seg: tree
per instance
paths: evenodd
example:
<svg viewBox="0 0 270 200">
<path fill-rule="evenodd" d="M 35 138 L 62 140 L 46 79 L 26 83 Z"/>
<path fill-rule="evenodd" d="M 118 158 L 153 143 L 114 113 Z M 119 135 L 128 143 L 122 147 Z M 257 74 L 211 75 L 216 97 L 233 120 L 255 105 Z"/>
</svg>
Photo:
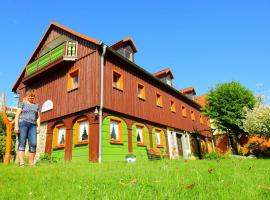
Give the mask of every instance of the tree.
<svg viewBox="0 0 270 200">
<path fill-rule="evenodd" d="M 242 121 L 245 117 L 243 110 L 245 108 L 252 109 L 256 103 L 256 99 L 252 92 L 248 89 L 243 86 L 237 82 L 234 81 L 230 82 L 221 84 L 217 84 L 214 88 L 210 90 L 206 96 L 207 104 L 206 106 L 202 108 L 204 115 L 212 119 L 215 127 L 225 133 L 229 134 L 229 137 L 232 145 L 233 139 L 231 134 L 236 135 L 244 132 L 242 124 Z M 233 148 L 234 153 L 238 153 L 235 147 Z"/>
<path fill-rule="evenodd" d="M 83 135 L 82 133 L 82 138 L 80 139 L 84 140 L 88 140 L 88 136 L 86 128 L 86 126 L 84 126 Z"/>
<path fill-rule="evenodd" d="M 243 124 L 243 129 L 249 134 L 256 134 L 261 135 L 265 137 L 270 137 L 270 107 L 268 106 L 266 106 L 261 103 L 257 103 L 253 109 L 248 109 L 248 108 L 244 110 L 245 116 L 246 117 L 242 120 Z"/>
</svg>

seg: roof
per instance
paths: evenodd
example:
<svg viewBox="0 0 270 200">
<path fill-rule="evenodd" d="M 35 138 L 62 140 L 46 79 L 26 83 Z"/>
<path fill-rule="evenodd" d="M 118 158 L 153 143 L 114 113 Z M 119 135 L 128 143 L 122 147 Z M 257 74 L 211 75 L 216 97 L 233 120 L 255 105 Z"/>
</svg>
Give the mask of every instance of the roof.
<svg viewBox="0 0 270 200">
<path fill-rule="evenodd" d="M 39 47 L 46 38 L 50 31 L 53 27 L 57 27 L 73 35 L 90 42 L 96 44 L 96 45 L 100 45 L 102 44 L 101 42 L 97 40 L 84 35 L 77 32 L 71 29 L 59 24 L 56 22 L 51 22 L 51 23 L 48 27 L 44 34 L 39 42 L 30 58 L 27 62 L 25 66 L 23 71 L 21 73 L 19 77 L 16 81 L 12 88 L 12 91 L 15 92 L 20 83 L 23 78 L 26 68 L 29 63 L 33 58 L 37 52 L 37 51 Z"/>
<path fill-rule="evenodd" d="M 193 99 L 203 107 L 207 105 L 206 96 L 204 95 L 200 96 L 198 96 Z"/>
<path fill-rule="evenodd" d="M 180 89 L 179 91 L 184 94 L 193 93 L 195 95 L 196 95 L 196 91 L 195 91 L 194 87 L 187 87 L 189 88 Z"/>
<path fill-rule="evenodd" d="M 130 44 L 130 45 L 132 49 L 135 53 L 139 51 L 138 50 L 132 39 L 129 37 L 128 37 L 124 39 L 119 41 L 116 43 L 110 46 L 112 47 L 112 48 L 116 50 L 116 49 L 120 48 L 125 44 L 127 43 Z"/>
<path fill-rule="evenodd" d="M 173 74 L 170 68 L 166 68 L 166 69 L 161 70 L 153 74 L 155 77 L 161 77 L 159 76 L 170 74 L 171 78 L 174 78 Z"/>
</svg>

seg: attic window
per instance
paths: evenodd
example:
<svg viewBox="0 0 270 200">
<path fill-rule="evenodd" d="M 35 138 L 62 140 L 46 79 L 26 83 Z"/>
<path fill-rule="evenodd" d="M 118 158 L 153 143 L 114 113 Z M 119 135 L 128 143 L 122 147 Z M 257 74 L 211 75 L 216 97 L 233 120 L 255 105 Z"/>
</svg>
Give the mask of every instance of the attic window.
<svg viewBox="0 0 270 200">
<path fill-rule="evenodd" d="M 134 53 L 131 47 L 130 46 L 126 46 L 124 47 L 123 47 L 117 50 L 117 52 L 124 56 L 126 58 L 133 62 L 134 60 Z"/>
<path fill-rule="evenodd" d="M 137 94 L 138 98 L 146 100 L 145 99 L 145 86 L 139 83 L 138 82 L 137 89 Z"/>
<path fill-rule="evenodd" d="M 162 96 L 158 93 L 156 91 L 156 105 L 159 107 L 163 107 L 162 98 Z"/>
<path fill-rule="evenodd" d="M 124 49 L 124 56 L 130 60 L 131 60 L 131 58 L 132 52 L 130 50 L 126 49 Z"/>
<path fill-rule="evenodd" d="M 170 76 L 168 75 L 166 78 L 166 83 L 171 86 L 172 86 L 172 80 Z"/>
<path fill-rule="evenodd" d="M 123 90 L 123 80 L 122 75 L 121 73 L 114 70 L 112 72 L 112 84 L 113 88 L 121 90 Z"/>
<path fill-rule="evenodd" d="M 203 118 L 200 114 L 200 123 L 203 124 L 204 123 Z"/>
<path fill-rule="evenodd" d="M 186 109 L 185 106 L 182 106 L 182 115 L 183 117 L 187 117 Z"/>
<path fill-rule="evenodd" d="M 67 90 L 70 91 L 77 89 L 79 86 L 79 69 L 73 69 L 75 70 L 71 70 L 68 74 L 68 86 Z"/>
<path fill-rule="evenodd" d="M 176 108 L 175 103 L 173 100 L 170 100 L 170 110 L 175 113 L 176 112 Z"/>
<path fill-rule="evenodd" d="M 195 120 L 195 115 L 194 111 L 191 111 L 191 118 L 194 122 Z"/>
</svg>

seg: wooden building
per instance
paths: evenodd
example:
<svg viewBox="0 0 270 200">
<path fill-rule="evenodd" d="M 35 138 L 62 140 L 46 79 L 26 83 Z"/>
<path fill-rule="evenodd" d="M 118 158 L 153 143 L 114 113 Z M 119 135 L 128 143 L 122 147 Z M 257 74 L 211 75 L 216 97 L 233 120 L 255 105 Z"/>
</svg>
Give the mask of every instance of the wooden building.
<svg viewBox="0 0 270 200">
<path fill-rule="evenodd" d="M 88 160 L 95 161 L 124 160 L 128 153 L 136 154 L 137 160 L 147 159 L 147 149 L 152 149 L 156 153 L 166 154 L 171 158 L 177 158 L 181 157 L 188 158 L 192 156 L 191 144 L 194 139 L 196 144 L 202 141 L 211 141 L 213 137 L 209 130 L 209 125 L 206 118 L 202 116 L 200 110 L 201 106 L 196 102 L 175 89 L 172 83 L 174 77 L 170 69 L 163 70 L 153 75 L 134 63 L 134 55 L 138 50 L 131 38 L 124 39 L 109 47 L 101 42 L 76 32 L 53 21 L 49 26 L 13 87 L 12 91 L 18 93 L 21 102 L 27 89 L 37 89 L 37 102 L 41 107 L 41 120 L 44 132 L 45 144 L 44 153 L 52 154 L 68 160 Z M 205 148 L 210 152 L 213 147 L 206 144 Z"/>
</svg>

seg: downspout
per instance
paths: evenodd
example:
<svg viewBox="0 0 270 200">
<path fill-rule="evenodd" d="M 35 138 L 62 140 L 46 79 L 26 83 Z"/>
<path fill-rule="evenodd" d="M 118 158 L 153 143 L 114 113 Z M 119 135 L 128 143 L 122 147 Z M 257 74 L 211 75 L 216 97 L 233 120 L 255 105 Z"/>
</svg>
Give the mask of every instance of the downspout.
<svg viewBox="0 0 270 200">
<path fill-rule="evenodd" d="M 101 163 L 102 157 L 102 152 L 101 154 L 102 148 L 102 144 L 101 146 L 102 140 L 102 130 L 103 112 L 104 94 L 104 63 L 106 51 L 107 46 L 104 44 L 102 44 L 102 53 L 101 57 L 100 74 L 100 101 L 99 118 L 99 151 L 98 162 Z"/>
</svg>

